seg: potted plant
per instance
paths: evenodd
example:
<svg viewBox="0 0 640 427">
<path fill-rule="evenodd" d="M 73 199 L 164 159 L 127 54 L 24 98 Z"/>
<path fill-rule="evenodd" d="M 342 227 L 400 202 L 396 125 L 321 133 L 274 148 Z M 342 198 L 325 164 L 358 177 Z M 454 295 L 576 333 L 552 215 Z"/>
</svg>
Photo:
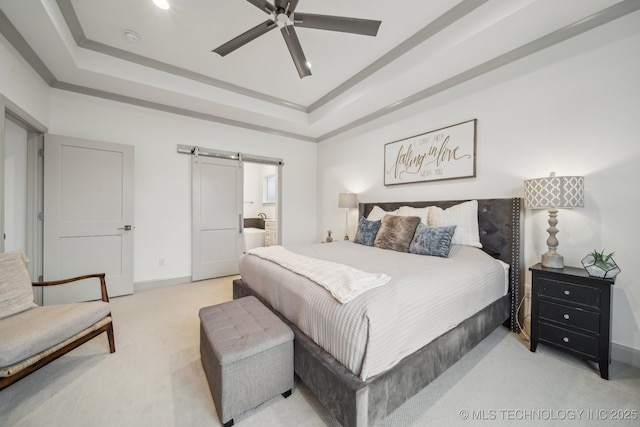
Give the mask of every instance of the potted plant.
<svg viewBox="0 0 640 427">
<path fill-rule="evenodd" d="M 614 252 L 605 255 L 604 249 L 599 253 L 596 249 L 581 260 L 583 266 L 587 271 L 590 276 L 608 279 L 612 279 L 621 271 L 613 259 Z"/>
</svg>

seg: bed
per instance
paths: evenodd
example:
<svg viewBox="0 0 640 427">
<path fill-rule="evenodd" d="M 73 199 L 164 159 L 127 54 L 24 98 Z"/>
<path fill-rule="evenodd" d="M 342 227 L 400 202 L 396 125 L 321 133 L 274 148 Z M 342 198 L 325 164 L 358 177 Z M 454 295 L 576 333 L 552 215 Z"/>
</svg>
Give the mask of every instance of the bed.
<svg viewBox="0 0 640 427">
<path fill-rule="evenodd" d="M 483 252 L 507 265 L 507 293 L 467 317 L 453 328 L 442 333 L 425 345 L 405 355 L 386 369 L 367 369 L 350 366 L 342 355 L 331 349 L 332 355 L 318 344 L 304 332 L 305 325 L 297 326 L 297 314 L 283 308 L 276 310 L 269 301 L 276 301 L 257 284 L 258 279 L 247 270 L 242 278 L 234 281 L 234 299 L 253 294 L 284 320 L 295 332 L 295 372 L 340 423 L 346 426 L 361 426 L 374 425 L 423 388 L 499 326 L 503 324 L 514 332 L 518 332 L 517 309 L 522 289 L 522 276 L 520 231 L 521 223 L 521 199 L 517 198 L 477 200 L 479 237 Z M 359 206 L 360 216 L 367 217 L 375 207 L 387 211 L 393 211 L 402 206 L 417 208 L 436 206 L 446 209 L 468 201 L 365 203 Z M 285 274 L 277 274 L 268 280 L 274 289 L 290 280 Z M 341 247 L 322 244 L 323 249 L 330 247 L 338 253 Z"/>
</svg>

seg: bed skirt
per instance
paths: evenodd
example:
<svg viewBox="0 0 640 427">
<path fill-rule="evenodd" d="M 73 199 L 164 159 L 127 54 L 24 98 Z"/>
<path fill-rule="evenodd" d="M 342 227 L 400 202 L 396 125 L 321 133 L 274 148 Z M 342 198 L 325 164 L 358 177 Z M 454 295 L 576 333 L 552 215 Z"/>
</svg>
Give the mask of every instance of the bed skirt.
<svg viewBox="0 0 640 427">
<path fill-rule="evenodd" d="M 292 324 L 258 295 L 241 279 L 235 279 L 233 283 L 233 298 L 236 299 L 251 295 L 255 296 L 284 321 L 294 331 L 294 371 L 338 421 L 345 427 L 358 427 L 375 425 L 445 371 L 498 327 L 510 319 L 510 294 L 506 295 L 417 351 L 401 360 L 396 366 L 374 377 L 364 381 L 346 368 Z"/>
</svg>

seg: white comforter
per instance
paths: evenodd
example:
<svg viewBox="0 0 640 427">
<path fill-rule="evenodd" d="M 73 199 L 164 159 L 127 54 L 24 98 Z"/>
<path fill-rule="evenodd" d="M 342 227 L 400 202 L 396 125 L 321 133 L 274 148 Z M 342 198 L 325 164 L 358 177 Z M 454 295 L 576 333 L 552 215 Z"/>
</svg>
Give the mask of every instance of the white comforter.
<svg viewBox="0 0 640 427">
<path fill-rule="evenodd" d="M 292 252 L 333 262 L 346 263 L 355 268 L 370 273 L 384 273 L 391 277 L 389 283 L 366 292 L 345 304 L 341 304 L 325 289 L 307 278 L 287 270 L 272 262 L 252 255 L 244 255 L 239 262 L 241 276 L 249 286 L 341 363 L 364 380 L 379 374 L 507 293 L 508 275 L 503 264 L 476 248 L 453 245 L 449 258 L 430 257 L 368 247 L 348 242 L 329 243 L 286 248 Z"/>
</svg>

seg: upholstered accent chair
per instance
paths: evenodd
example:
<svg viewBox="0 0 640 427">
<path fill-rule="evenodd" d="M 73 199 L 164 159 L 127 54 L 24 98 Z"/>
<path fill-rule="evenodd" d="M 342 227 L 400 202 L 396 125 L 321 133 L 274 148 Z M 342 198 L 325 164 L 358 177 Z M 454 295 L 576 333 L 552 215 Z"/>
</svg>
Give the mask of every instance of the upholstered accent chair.
<svg viewBox="0 0 640 427">
<path fill-rule="evenodd" d="M 115 352 L 114 332 L 105 278 L 105 274 L 93 274 L 57 281 L 32 283 L 26 267 L 27 258 L 20 252 L 0 253 L 0 390 L 3 389 L 103 332 L 107 332 L 108 341 L 111 353 Z M 82 280 L 88 285 L 100 284 L 102 300 L 67 304 L 41 306 L 35 305 L 32 286 L 55 286 Z"/>
</svg>

